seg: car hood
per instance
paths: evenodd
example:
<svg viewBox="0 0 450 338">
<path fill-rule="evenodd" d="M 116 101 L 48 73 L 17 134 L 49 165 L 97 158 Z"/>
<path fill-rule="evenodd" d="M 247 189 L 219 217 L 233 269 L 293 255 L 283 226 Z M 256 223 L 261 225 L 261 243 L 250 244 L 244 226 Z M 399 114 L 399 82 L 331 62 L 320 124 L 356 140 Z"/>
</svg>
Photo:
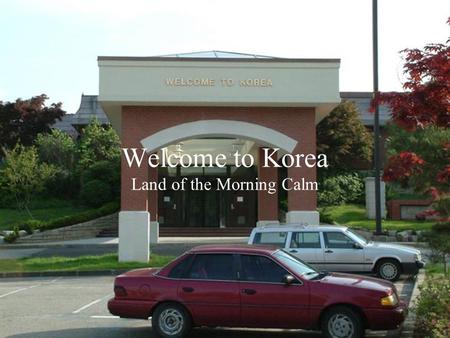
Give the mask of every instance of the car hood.
<svg viewBox="0 0 450 338">
<path fill-rule="evenodd" d="M 406 253 L 415 254 L 420 254 L 420 250 L 408 246 L 402 245 L 386 243 L 374 242 L 370 242 L 367 244 L 367 248 L 382 249 L 388 249 L 392 250 L 392 249 L 401 251 Z"/>
<path fill-rule="evenodd" d="M 160 270 L 161 269 L 155 268 L 142 268 L 140 269 L 136 269 L 132 270 L 120 275 L 120 277 L 134 277 L 149 276 L 154 274 Z"/>
<path fill-rule="evenodd" d="M 383 280 L 375 278 L 357 275 L 340 273 L 330 273 L 324 277 L 317 281 L 323 284 L 342 286 L 354 287 L 374 291 L 387 292 L 391 289 L 395 290 L 394 284 L 388 281 Z"/>
</svg>

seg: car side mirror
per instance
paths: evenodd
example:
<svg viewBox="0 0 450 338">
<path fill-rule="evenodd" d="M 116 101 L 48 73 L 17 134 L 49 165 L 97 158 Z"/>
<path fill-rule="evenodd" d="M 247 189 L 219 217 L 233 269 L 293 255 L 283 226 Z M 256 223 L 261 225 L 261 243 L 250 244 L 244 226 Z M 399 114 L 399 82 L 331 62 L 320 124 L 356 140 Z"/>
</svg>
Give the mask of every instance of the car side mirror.
<svg viewBox="0 0 450 338">
<path fill-rule="evenodd" d="M 362 249 L 363 247 L 358 243 L 354 243 L 353 246 L 354 249 Z"/>
<path fill-rule="evenodd" d="M 295 280 L 295 278 L 291 275 L 287 274 L 283 276 L 282 282 L 287 285 L 288 285 L 292 284 Z"/>
</svg>

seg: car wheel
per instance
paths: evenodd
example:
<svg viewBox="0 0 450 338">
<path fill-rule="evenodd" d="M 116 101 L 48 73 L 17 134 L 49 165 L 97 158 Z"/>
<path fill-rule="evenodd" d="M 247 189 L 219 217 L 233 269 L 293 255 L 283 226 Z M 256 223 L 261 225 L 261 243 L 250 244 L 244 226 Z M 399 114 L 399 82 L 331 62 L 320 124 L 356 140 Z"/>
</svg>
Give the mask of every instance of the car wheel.
<svg viewBox="0 0 450 338">
<path fill-rule="evenodd" d="M 393 259 L 382 259 L 377 265 L 376 274 L 377 272 L 378 277 L 390 281 L 397 281 L 401 274 L 401 267 L 398 261 Z"/>
<path fill-rule="evenodd" d="M 178 338 L 185 337 L 191 329 L 191 318 L 189 314 L 185 308 L 175 303 L 166 303 L 158 306 L 153 313 L 152 318 L 152 327 L 156 332 L 159 337 L 165 337 Z"/>
<path fill-rule="evenodd" d="M 327 311 L 322 319 L 321 325 L 321 329 L 324 336 L 328 338 L 362 338 L 364 335 L 364 328 L 361 316 L 350 308 L 345 306 L 336 306 Z"/>
</svg>

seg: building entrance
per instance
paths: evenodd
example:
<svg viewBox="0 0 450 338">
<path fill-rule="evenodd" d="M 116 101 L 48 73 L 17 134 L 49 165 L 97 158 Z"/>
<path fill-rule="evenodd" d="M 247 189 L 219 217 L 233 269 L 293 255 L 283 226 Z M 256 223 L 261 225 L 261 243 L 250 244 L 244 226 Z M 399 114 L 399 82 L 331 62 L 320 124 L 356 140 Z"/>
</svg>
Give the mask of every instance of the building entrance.
<svg viewBox="0 0 450 338">
<path fill-rule="evenodd" d="M 165 177 L 169 186 L 175 181 L 181 181 L 185 176 L 190 180 L 197 179 L 203 182 L 210 182 L 211 186 L 211 190 L 193 190 L 188 183 L 185 191 L 176 191 L 170 190 L 159 192 L 159 224 L 163 227 L 201 227 L 216 228 L 239 227 L 254 227 L 257 219 L 257 193 L 254 191 L 226 191 L 218 189 L 217 177 L 221 177 L 225 178 L 230 177 L 234 180 L 249 180 L 251 177 L 256 178 L 256 172 L 254 168 L 242 170 L 239 176 L 234 167 L 230 166 L 223 170 L 222 175 L 217 175 L 219 170 L 214 170 L 216 175 L 209 175 L 208 172 L 202 172 L 203 175 L 183 175 L 183 169 L 189 168 L 178 168 L 175 176 L 166 176 L 160 173 L 160 179 Z M 195 168 L 199 171 L 203 168 Z"/>
</svg>

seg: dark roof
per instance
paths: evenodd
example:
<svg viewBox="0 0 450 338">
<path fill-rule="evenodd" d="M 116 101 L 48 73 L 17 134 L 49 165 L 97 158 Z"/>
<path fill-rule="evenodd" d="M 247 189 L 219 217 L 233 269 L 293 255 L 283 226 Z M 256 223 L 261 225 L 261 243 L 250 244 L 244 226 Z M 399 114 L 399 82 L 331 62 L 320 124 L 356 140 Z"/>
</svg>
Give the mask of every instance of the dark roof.
<svg viewBox="0 0 450 338">
<path fill-rule="evenodd" d="M 360 113 L 360 118 L 363 124 L 367 126 L 372 126 L 374 123 L 374 114 L 369 111 L 370 105 L 372 98 L 372 92 L 341 92 L 340 95 L 343 100 L 353 101 L 357 106 Z M 391 118 L 391 113 L 388 107 L 384 105 L 380 105 L 379 110 L 380 126 L 386 125 Z"/>
<path fill-rule="evenodd" d="M 162 55 L 157 56 L 139 57 L 108 56 L 98 56 L 98 61 L 212 61 L 216 61 L 223 62 L 221 61 L 242 62 L 310 62 L 333 63 L 340 62 L 340 59 L 316 59 L 294 58 L 285 58 L 262 55 L 256 54 L 232 52 L 226 51 L 213 50 L 209 51 L 205 51 L 185 53 L 181 53 Z"/>
</svg>

